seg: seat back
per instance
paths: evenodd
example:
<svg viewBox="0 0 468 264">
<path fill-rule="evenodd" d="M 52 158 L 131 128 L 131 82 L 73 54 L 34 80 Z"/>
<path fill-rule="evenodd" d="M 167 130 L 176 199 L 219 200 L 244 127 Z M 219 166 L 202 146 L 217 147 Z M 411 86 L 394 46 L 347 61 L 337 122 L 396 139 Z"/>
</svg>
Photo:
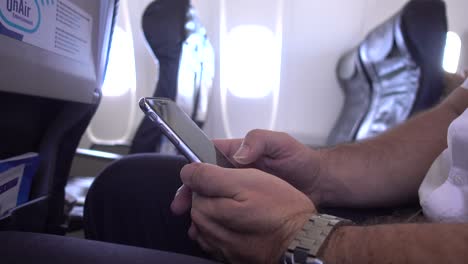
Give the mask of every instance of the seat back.
<svg viewBox="0 0 468 264">
<path fill-rule="evenodd" d="M 427 109 L 439 102 L 444 88 L 444 74 L 442 65 L 447 29 L 447 21 L 445 3 L 439 0 L 411 0 L 399 12 L 371 31 L 359 46 L 342 57 L 338 63 L 337 76 L 345 95 L 345 103 L 340 116 L 328 139 L 328 144 L 333 145 L 358 140 L 363 140 L 377 135 L 405 121 L 414 114 Z"/>
<path fill-rule="evenodd" d="M 162 97 L 174 100 L 201 128 L 206 120 L 208 103 L 212 90 L 212 86 L 214 75 L 214 51 L 209 40 L 205 29 L 199 20 L 194 8 L 190 6 L 190 0 L 160 0 L 151 2 L 143 14 L 142 23 L 144 34 L 151 50 L 159 62 L 159 79 L 154 93 L 146 96 Z M 140 124 L 132 143 L 130 153 L 140 153 L 160 151 L 165 152 L 174 152 L 172 144 L 167 141 L 161 139 L 159 128 L 155 127 L 148 118 L 144 118 Z"/>
<path fill-rule="evenodd" d="M 69 175 L 71 164 L 80 140 L 97 108 L 101 97 L 100 86 L 105 74 L 108 49 L 110 44 L 113 20 L 112 15 L 115 9 L 116 0 L 102 0 L 98 2 L 77 1 L 73 2 L 65 1 L 70 7 L 79 10 L 85 10 L 91 16 L 100 19 L 94 19 L 90 43 L 93 58 L 92 63 L 81 69 L 65 71 L 53 70 L 49 74 L 41 76 L 33 75 L 37 83 L 37 87 L 24 87 L 28 84 L 21 83 L 17 90 L 24 90 L 19 94 L 0 81 L 0 139 L 0 159 L 4 159 L 30 152 L 35 152 L 39 154 L 39 166 L 32 183 L 29 202 L 22 205 L 0 218 L 0 230 L 12 230 L 64 234 L 66 228 L 64 212 L 64 190 Z M 87 100 L 67 100 L 68 95 L 72 96 L 73 92 L 62 92 L 59 96 L 48 92 L 56 88 L 44 86 L 44 82 L 48 82 L 57 86 L 73 82 L 73 78 L 79 78 L 81 72 L 89 71 L 95 68 L 95 73 L 90 75 L 91 81 L 84 82 L 81 88 L 90 91 L 86 94 Z M 50 58 L 50 64 L 56 60 L 68 60 L 52 53 L 41 54 L 45 59 Z M 10 66 L 0 62 L 0 71 Z M 28 93 L 31 88 L 36 88 L 43 96 L 33 91 Z M 35 49 L 30 52 L 44 52 L 44 50 Z M 36 65 L 34 60 L 24 63 Z M 18 62 L 18 67 L 24 62 Z M 15 61 L 14 54 L 11 61 Z M 58 87 L 65 90 L 67 87 Z M 57 11 L 62 7 L 57 6 Z M 55 65 L 48 68 L 54 69 Z"/>
</svg>

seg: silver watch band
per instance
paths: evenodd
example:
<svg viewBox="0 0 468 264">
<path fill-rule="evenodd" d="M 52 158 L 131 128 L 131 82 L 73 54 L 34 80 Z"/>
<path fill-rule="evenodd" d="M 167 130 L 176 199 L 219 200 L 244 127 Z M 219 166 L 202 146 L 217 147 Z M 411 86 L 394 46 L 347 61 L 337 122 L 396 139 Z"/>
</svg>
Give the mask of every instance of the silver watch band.
<svg viewBox="0 0 468 264">
<path fill-rule="evenodd" d="M 288 248 L 287 252 L 285 254 L 283 262 L 286 264 L 318 264 L 323 262 L 317 258 L 320 249 L 327 240 L 334 229 L 339 226 L 352 224 L 352 222 L 348 220 L 329 215 L 321 214 L 311 216 L 309 220 L 299 232 Z"/>
</svg>

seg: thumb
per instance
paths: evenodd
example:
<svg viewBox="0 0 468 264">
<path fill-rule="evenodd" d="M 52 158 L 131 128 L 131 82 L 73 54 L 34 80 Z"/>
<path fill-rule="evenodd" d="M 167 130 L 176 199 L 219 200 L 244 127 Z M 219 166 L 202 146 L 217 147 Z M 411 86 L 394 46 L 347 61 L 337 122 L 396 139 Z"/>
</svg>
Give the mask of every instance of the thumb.
<svg viewBox="0 0 468 264">
<path fill-rule="evenodd" d="M 251 164 L 259 160 L 263 157 L 267 157 L 275 159 L 292 151 L 297 147 L 298 142 L 288 135 L 284 133 L 265 130 L 253 130 L 247 134 L 237 152 L 233 155 L 233 159 L 238 163 L 242 165 L 246 165 Z"/>
<path fill-rule="evenodd" d="M 254 130 L 249 132 L 243 140 L 242 143 L 237 151 L 233 156 L 233 159 L 237 162 L 242 165 L 246 165 L 251 164 L 260 159 L 264 155 L 266 151 L 267 141 L 267 134 L 272 132 L 264 130 Z"/>
</svg>

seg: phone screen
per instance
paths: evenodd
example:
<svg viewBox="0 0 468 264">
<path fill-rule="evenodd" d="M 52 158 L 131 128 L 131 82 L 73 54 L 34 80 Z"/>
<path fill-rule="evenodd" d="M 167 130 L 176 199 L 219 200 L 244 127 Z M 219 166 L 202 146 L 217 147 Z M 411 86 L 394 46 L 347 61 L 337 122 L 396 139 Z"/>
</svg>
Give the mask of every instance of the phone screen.
<svg viewBox="0 0 468 264">
<path fill-rule="evenodd" d="M 190 161 L 194 161 L 185 152 L 189 151 L 193 153 L 201 162 L 214 164 L 226 168 L 234 168 L 235 166 L 217 149 L 213 143 L 191 118 L 176 105 L 173 101 L 160 98 L 145 98 L 142 99 L 144 106 L 140 103 L 143 110 L 151 117 L 151 112 L 157 115 L 166 126 L 159 124 L 163 132 Z M 180 140 L 173 137 L 172 133 L 176 135 Z M 145 106 L 150 109 L 144 109 Z"/>
</svg>

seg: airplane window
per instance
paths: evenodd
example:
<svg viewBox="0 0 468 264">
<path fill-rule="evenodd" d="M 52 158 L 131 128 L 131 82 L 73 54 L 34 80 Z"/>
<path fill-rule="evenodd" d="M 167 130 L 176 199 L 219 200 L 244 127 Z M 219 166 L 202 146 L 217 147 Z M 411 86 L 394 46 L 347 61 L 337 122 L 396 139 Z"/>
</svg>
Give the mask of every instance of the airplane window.
<svg viewBox="0 0 468 264">
<path fill-rule="evenodd" d="M 135 62 L 133 42 L 132 36 L 130 32 L 127 32 L 119 26 L 115 26 L 114 32 L 109 55 L 109 62 L 106 75 L 102 89 L 103 95 L 113 97 L 121 96 L 125 94 L 136 87 L 136 79 Z"/>
<path fill-rule="evenodd" d="M 275 88 L 279 83 L 281 52 L 281 42 L 269 28 L 263 26 L 253 25 L 242 25 L 234 28 L 228 33 L 225 39 L 221 44 L 221 79 L 222 85 L 226 85 L 229 92 L 235 96 L 242 98 L 263 98 L 271 94 Z"/>
<path fill-rule="evenodd" d="M 448 32 L 447 35 L 446 45 L 444 55 L 443 67 L 446 72 L 452 73 L 456 73 L 458 69 L 460 59 L 461 49 L 462 44 L 461 43 L 461 39 L 457 33 L 453 32 Z"/>
</svg>

